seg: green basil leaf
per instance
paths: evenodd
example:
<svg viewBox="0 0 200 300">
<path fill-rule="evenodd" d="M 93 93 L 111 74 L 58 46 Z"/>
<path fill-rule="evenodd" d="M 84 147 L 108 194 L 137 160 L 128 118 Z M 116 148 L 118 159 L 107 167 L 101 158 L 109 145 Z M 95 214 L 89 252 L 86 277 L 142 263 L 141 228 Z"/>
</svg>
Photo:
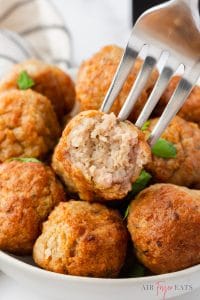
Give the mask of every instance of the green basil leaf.
<svg viewBox="0 0 200 300">
<path fill-rule="evenodd" d="M 150 120 L 147 120 L 143 125 L 141 128 L 142 131 L 145 131 L 149 128 L 150 124 Z"/>
<path fill-rule="evenodd" d="M 15 161 L 26 162 L 30 162 L 41 163 L 41 161 L 35 158 L 30 158 L 32 157 L 28 158 L 30 157 L 14 157 L 8 160 L 9 161 Z"/>
<path fill-rule="evenodd" d="M 152 149 L 152 153 L 156 156 L 164 158 L 175 158 L 177 153 L 176 148 L 173 143 L 170 142 L 164 139 L 160 138 L 153 146 Z"/>
<path fill-rule="evenodd" d="M 130 208 L 130 205 L 128 205 L 125 211 L 123 219 L 124 221 L 128 216 Z"/>
<path fill-rule="evenodd" d="M 132 186 L 132 195 L 136 195 L 137 194 L 146 187 L 152 177 L 150 173 L 149 173 L 144 170 L 143 169 L 140 175 Z"/>
<path fill-rule="evenodd" d="M 25 90 L 30 88 L 35 85 L 35 83 L 31 77 L 30 77 L 26 71 L 22 71 L 19 75 L 18 79 L 17 80 L 17 84 L 20 90 Z"/>
<path fill-rule="evenodd" d="M 130 277 L 134 278 L 138 277 L 142 277 L 145 276 L 145 267 L 142 265 L 138 263 L 134 265 L 132 270 L 130 271 L 129 276 Z"/>
</svg>

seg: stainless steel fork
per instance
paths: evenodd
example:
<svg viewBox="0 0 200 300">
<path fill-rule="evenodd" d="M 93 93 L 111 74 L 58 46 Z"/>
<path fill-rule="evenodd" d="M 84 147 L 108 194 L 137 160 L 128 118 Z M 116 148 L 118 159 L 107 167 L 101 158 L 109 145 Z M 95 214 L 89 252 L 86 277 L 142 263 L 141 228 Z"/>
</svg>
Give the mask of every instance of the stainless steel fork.
<svg viewBox="0 0 200 300">
<path fill-rule="evenodd" d="M 149 138 L 149 142 L 151 146 L 156 142 L 171 120 L 179 110 L 187 98 L 198 79 L 200 75 L 200 20 L 198 10 L 198 0 L 172 0 L 146 11 L 138 20 L 132 30 L 131 35 L 120 63 L 107 94 L 101 107 L 101 111 L 108 112 L 114 102 L 134 64 L 136 59 L 143 48 L 147 48 L 147 53 L 140 71 L 124 104 L 118 116 L 121 121 L 127 119 L 147 82 L 150 75 L 157 63 L 165 57 L 167 58 L 154 87 L 141 113 L 136 122 L 136 126 L 141 127 L 149 117 L 178 67 L 183 65 L 184 69 L 183 75 L 163 113 L 152 132 Z"/>
</svg>

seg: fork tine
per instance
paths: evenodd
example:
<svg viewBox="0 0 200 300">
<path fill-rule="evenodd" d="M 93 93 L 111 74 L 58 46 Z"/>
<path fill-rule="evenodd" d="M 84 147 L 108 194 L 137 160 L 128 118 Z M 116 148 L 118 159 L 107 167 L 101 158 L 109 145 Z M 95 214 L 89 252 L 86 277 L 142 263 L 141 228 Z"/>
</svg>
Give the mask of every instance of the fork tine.
<svg viewBox="0 0 200 300">
<path fill-rule="evenodd" d="M 150 95 L 146 103 L 137 120 L 135 125 L 140 128 L 148 119 L 159 100 L 167 86 L 168 86 L 170 80 L 180 64 L 177 60 L 174 59 L 174 57 L 170 56 L 167 60 L 164 66 Z"/>
<path fill-rule="evenodd" d="M 169 123 L 183 105 L 196 83 L 200 75 L 200 61 L 198 61 L 195 66 L 188 71 L 185 75 L 180 81 L 170 100 L 167 105 L 162 115 L 153 130 L 148 140 L 148 141 L 151 146 L 154 145 L 157 140 L 161 135 L 164 130 L 165 130 Z"/>
<path fill-rule="evenodd" d="M 113 104 L 121 89 L 126 79 L 132 68 L 141 49 L 144 45 L 140 40 L 135 37 L 134 38 L 131 36 L 123 55 L 115 74 L 109 89 L 101 106 L 100 111 L 108 113 Z"/>
<path fill-rule="evenodd" d="M 155 54 L 151 55 L 153 49 L 150 47 L 149 52 L 144 61 L 141 69 L 138 75 L 124 104 L 120 112 L 119 111 L 118 119 L 123 120 L 127 119 L 131 112 L 137 100 L 145 86 L 154 67 L 155 67 L 157 60 L 161 54 L 161 50 L 158 50 L 158 48 L 156 52 L 154 48 L 154 53 Z"/>
</svg>

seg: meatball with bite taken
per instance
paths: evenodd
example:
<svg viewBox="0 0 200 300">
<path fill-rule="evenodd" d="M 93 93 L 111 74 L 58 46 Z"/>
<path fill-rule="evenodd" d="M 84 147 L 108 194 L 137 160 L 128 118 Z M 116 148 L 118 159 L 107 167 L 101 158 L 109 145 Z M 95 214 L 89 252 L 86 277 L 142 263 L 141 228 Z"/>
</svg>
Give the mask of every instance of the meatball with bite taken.
<svg viewBox="0 0 200 300">
<path fill-rule="evenodd" d="M 117 211 L 108 208 L 100 204 L 72 200 L 65 203 L 60 203 L 50 215 L 48 220 L 44 223 L 42 233 L 37 240 L 34 246 L 33 257 L 37 265 L 47 270 L 60 273 L 79 276 L 100 277 L 104 277 L 108 278 L 117 277 L 124 262 L 127 244 L 127 230 L 123 223 L 122 219 Z"/>
<path fill-rule="evenodd" d="M 200 88 L 199 86 L 195 86 L 185 102 L 182 107 L 178 113 L 179 116 L 188 121 L 194 122 L 200 124 Z M 174 77 L 173 77 L 169 84 L 169 85 L 164 93 L 161 98 L 156 108 L 155 114 L 160 115 L 161 115 L 168 102 L 172 95 L 181 78 L 182 77 L 176 76 Z"/>
<path fill-rule="evenodd" d="M 80 68 L 78 74 L 76 86 L 76 91 L 77 99 L 80 104 L 80 109 L 81 111 L 94 109 L 97 110 L 100 108 L 102 103 L 109 88 L 113 78 L 123 54 L 123 49 L 114 45 L 106 46 L 90 58 L 83 63 Z M 140 70 L 142 66 L 142 60 L 138 58 L 119 94 L 116 98 L 111 110 L 113 112 L 114 112 L 117 116 L 126 99 Z M 131 121 L 135 121 L 144 105 L 149 95 L 152 90 L 158 76 L 157 70 L 154 70 L 151 75 L 134 108 L 129 118 Z"/>
<path fill-rule="evenodd" d="M 62 178 L 70 192 L 77 193 L 82 200 L 93 201 L 105 201 L 123 199 L 131 189 L 132 184 L 138 177 L 144 165 L 150 161 L 151 157 L 151 153 L 150 148 L 146 142 L 144 134 L 131 123 L 128 121 L 123 122 L 118 120 L 113 113 L 107 114 L 98 111 L 93 110 L 82 112 L 71 120 L 66 127 L 58 144 L 53 155 L 53 167 L 56 173 Z"/>
<path fill-rule="evenodd" d="M 200 184 L 200 129 L 197 124 L 189 122 L 177 116 L 170 123 L 167 128 L 164 132 L 161 137 L 162 138 L 173 144 L 176 150 L 176 155 L 172 158 L 167 158 L 159 157 L 155 155 L 152 156 L 152 161 L 145 168 L 152 174 L 155 181 L 158 182 L 172 183 L 177 185 L 181 185 L 189 187 L 194 186 Z M 158 120 L 159 119 L 154 119 L 150 121 L 150 125 L 149 129 L 152 130 Z"/>
<path fill-rule="evenodd" d="M 22 91 L 18 90 L 9 90 L 0 94 L 0 162 L 3 162 L 10 158 L 15 157 L 24 156 L 40 158 L 44 158 L 49 151 L 52 150 L 58 139 L 61 131 L 53 108 L 49 100 L 44 96 L 31 90 Z"/>
<path fill-rule="evenodd" d="M 155 184 L 144 190 L 132 201 L 129 211 L 128 220 L 128 228 L 131 235 L 132 239 L 138 259 L 149 269 L 154 273 L 159 274 L 177 271 L 200 263 L 200 190 L 191 190 L 187 188 L 169 184 Z"/>
<path fill-rule="evenodd" d="M 25 71 L 28 75 L 33 81 L 31 88 L 37 92 L 42 94 L 48 98 L 51 102 L 56 113 L 59 121 L 62 119 L 65 114 L 70 112 L 75 102 L 75 89 L 74 84 L 69 75 L 67 74 L 57 67 L 52 65 L 47 64 L 44 62 L 33 59 L 30 59 L 14 66 L 10 72 L 5 77 L 0 83 L 0 92 L 10 89 L 15 89 L 19 88 L 18 82 L 21 74 Z"/>
<path fill-rule="evenodd" d="M 36 160 L 22 158 L 20 159 L 0 164 L 0 249 L 6 251 L 19 255 L 28 254 L 32 252 L 33 245 L 40 233 L 42 222 L 45 221 L 52 209 L 61 201 L 65 201 L 65 196 L 63 188 L 60 182 L 56 178 L 54 173 L 51 168 Z"/>
</svg>

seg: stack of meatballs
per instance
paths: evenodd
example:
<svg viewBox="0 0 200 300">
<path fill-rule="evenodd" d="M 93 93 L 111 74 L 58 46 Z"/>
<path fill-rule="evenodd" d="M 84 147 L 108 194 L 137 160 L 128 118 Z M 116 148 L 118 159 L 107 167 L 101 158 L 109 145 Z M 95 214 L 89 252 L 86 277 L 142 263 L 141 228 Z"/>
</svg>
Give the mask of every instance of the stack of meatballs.
<svg viewBox="0 0 200 300">
<path fill-rule="evenodd" d="M 117 116 L 127 96 L 142 65 L 142 60 L 138 59 L 108 114 L 99 111 L 123 53 L 123 49 L 113 46 L 106 46 L 80 66 L 75 85 L 68 74 L 56 67 L 34 59 L 23 62 L 15 66 L 0 82 L 0 249 L 16 255 L 32 255 L 36 264 L 43 269 L 69 275 L 109 278 L 130 275 L 124 272 L 130 259 L 134 262 L 131 266 L 133 274 L 138 262 L 153 274 L 159 274 L 177 271 L 200 263 L 200 87 L 195 87 L 178 114 L 172 121 L 160 138 L 175 150 L 174 156 L 163 156 L 152 150 L 147 141 L 149 135 L 170 98 L 180 78 L 175 76 L 162 96 L 147 125 L 142 130 L 136 127 L 134 123 L 149 96 L 158 77 L 158 71 L 154 70 L 127 121 L 120 121 Z M 144 174 L 148 174 L 150 181 L 143 182 Z"/>
</svg>

